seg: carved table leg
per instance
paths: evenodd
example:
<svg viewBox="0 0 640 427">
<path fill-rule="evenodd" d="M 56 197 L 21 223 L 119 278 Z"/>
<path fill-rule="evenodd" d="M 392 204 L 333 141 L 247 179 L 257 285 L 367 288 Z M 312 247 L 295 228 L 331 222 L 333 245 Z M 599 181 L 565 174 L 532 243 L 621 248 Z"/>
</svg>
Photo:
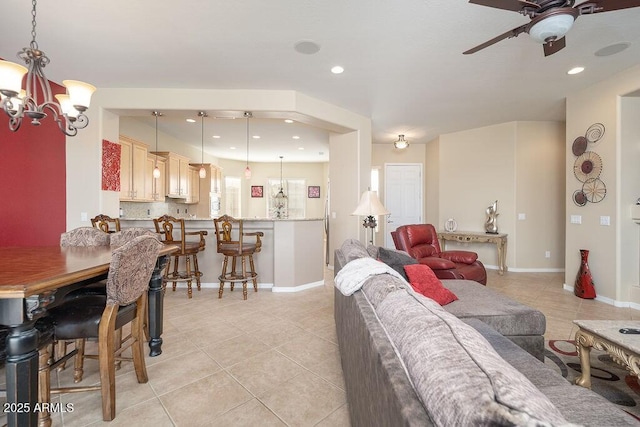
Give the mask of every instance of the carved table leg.
<svg viewBox="0 0 640 427">
<path fill-rule="evenodd" d="M 35 410 L 35 405 L 38 400 L 38 366 L 39 356 L 37 348 L 38 340 L 38 334 L 32 321 L 18 326 L 12 327 L 6 343 L 7 352 L 6 367 L 7 398 L 6 413 L 9 427 L 35 427 L 38 423 L 38 414 Z"/>
<path fill-rule="evenodd" d="M 162 289 L 163 270 L 167 265 L 170 257 L 166 255 L 158 258 L 150 281 L 148 295 L 148 321 L 149 337 L 150 357 L 159 356 L 162 352 L 161 348 L 162 344 L 162 340 L 161 335 L 163 331 L 163 307 L 164 297 Z"/>
<path fill-rule="evenodd" d="M 576 347 L 579 355 L 581 367 L 581 375 L 576 380 L 576 384 L 586 388 L 591 389 L 590 358 L 590 353 L 593 342 L 593 337 L 581 330 L 578 330 L 575 335 Z"/>
</svg>

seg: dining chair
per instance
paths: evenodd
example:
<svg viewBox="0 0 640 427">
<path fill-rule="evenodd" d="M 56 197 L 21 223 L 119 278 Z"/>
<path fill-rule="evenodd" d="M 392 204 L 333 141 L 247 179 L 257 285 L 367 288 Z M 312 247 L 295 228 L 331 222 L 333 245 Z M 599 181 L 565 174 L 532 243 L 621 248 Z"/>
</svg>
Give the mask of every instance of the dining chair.
<svg viewBox="0 0 640 427">
<path fill-rule="evenodd" d="M 214 224 L 217 243 L 217 252 L 224 255 L 223 267 L 220 277 L 219 298 L 222 298 L 224 286 L 225 282 L 229 282 L 231 291 L 233 291 L 235 283 L 242 282 L 243 286 L 243 299 L 247 300 L 247 283 L 250 279 L 253 283 L 254 291 L 258 292 L 257 281 L 257 273 L 255 270 L 253 254 L 261 251 L 261 239 L 264 235 L 262 231 L 254 232 L 243 232 L 243 220 L 224 215 L 214 220 Z M 237 258 L 241 257 L 241 270 L 237 270 Z M 231 256 L 231 271 L 227 272 L 228 266 L 228 261 Z M 250 269 L 246 269 L 246 260 L 248 257 Z M 246 241 L 245 237 L 256 237 L 251 241 Z"/>
<path fill-rule="evenodd" d="M 104 232 L 99 229 L 92 227 L 79 227 L 61 234 L 60 242 L 60 246 L 65 247 L 79 246 L 83 247 L 92 246 L 109 246 L 110 240 L 109 234 Z"/>
<path fill-rule="evenodd" d="M 92 226 L 101 230 L 106 233 L 113 233 L 121 230 L 119 218 L 112 218 L 104 214 L 100 214 L 95 217 L 91 219 Z"/>
<path fill-rule="evenodd" d="M 119 247 L 114 248 L 106 283 L 106 300 L 92 295 L 75 298 L 51 309 L 48 317 L 53 325 L 53 337 L 57 340 L 76 340 L 76 349 L 51 363 L 50 369 L 56 368 L 57 364 L 73 355 L 74 359 L 74 379 L 77 383 L 82 377 L 85 358 L 99 359 L 100 385 L 83 387 L 63 387 L 50 389 L 51 394 L 101 390 L 103 419 L 110 422 L 116 415 L 115 360 L 132 360 L 138 383 L 146 383 L 148 379 L 143 351 L 143 325 L 147 307 L 147 288 L 162 245 L 154 236 L 145 235 L 135 238 Z M 131 333 L 123 339 L 122 347 L 116 350 L 115 339 L 116 330 L 131 323 Z M 98 339 L 98 355 L 85 354 L 84 339 Z M 132 358 L 123 357 L 122 352 L 131 347 Z"/>
<path fill-rule="evenodd" d="M 154 231 L 143 228 L 135 227 L 133 228 L 126 228 L 118 231 L 110 235 L 110 244 L 112 247 L 116 247 L 120 246 L 137 237 L 144 236 L 149 236 L 153 237 L 160 242 L 160 235 Z"/>
<path fill-rule="evenodd" d="M 163 287 L 165 287 L 167 282 L 172 282 L 172 290 L 175 291 L 177 282 L 186 282 L 188 291 L 188 298 L 192 298 L 192 281 L 196 280 L 197 290 L 201 291 L 201 278 L 202 274 L 199 269 L 197 255 L 201 251 L 205 249 L 205 236 L 209 233 L 205 230 L 189 232 L 185 230 L 185 220 L 182 218 L 176 218 L 168 215 L 164 215 L 153 220 L 156 231 L 161 237 L 161 243 L 175 245 L 179 248 L 178 251 L 173 253 L 173 269 L 171 269 L 171 262 L 167 265 L 163 279 Z M 181 259 L 184 259 L 185 269 L 181 271 L 179 267 Z M 190 236 L 199 236 L 198 241 L 187 240 Z M 193 268 L 190 266 L 193 261 Z"/>
</svg>

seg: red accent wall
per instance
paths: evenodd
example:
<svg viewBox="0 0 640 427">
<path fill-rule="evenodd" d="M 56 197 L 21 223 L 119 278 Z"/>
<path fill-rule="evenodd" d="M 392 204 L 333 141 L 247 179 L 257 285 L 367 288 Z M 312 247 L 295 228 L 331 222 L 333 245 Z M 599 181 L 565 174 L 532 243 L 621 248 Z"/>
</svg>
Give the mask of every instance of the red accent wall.
<svg viewBox="0 0 640 427">
<path fill-rule="evenodd" d="M 21 127 L 15 132 L 10 132 L 8 124 L 8 116 L 0 108 L 0 246 L 46 246 L 59 244 L 60 234 L 66 230 L 66 171 L 65 144 L 66 138 L 50 115 L 41 121 L 41 126 L 33 126 L 29 120 L 23 120 Z M 65 88 L 51 82 L 53 93 L 65 93 Z"/>
</svg>

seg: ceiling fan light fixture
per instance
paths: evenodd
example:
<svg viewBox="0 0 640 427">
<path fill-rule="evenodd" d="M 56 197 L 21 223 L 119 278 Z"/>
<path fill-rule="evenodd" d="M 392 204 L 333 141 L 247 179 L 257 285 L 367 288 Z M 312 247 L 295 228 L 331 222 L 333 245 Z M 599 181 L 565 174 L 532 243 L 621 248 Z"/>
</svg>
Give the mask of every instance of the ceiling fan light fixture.
<svg viewBox="0 0 640 427">
<path fill-rule="evenodd" d="M 575 20 L 575 16 L 571 13 L 555 13 L 545 17 L 532 25 L 528 32 L 531 38 L 535 41 L 542 44 L 561 39 L 571 28 Z"/>
<path fill-rule="evenodd" d="M 405 141 L 405 137 L 403 134 L 399 134 L 401 135 L 398 135 L 398 140 L 394 141 L 394 147 L 398 149 L 404 149 L 408 147 L 409 145 L 409 143 L 406 139 Z"/>
</svg>

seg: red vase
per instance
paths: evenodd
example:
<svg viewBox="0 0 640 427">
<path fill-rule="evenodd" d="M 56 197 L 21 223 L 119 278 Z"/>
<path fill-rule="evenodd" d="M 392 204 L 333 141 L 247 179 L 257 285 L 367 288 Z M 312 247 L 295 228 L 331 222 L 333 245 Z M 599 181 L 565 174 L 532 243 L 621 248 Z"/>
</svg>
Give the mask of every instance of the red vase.
<svg viewBox="0 0 640 427">
<path fill-rule="evenodd" d="M 574 292 L 577 297 L 588 299 L 594 299 L 596 295 L 593 279 L 588 263 L 589 250 L 580 249 L 581 258 L 581 262 L 574 286 Z"/>
</svg>

